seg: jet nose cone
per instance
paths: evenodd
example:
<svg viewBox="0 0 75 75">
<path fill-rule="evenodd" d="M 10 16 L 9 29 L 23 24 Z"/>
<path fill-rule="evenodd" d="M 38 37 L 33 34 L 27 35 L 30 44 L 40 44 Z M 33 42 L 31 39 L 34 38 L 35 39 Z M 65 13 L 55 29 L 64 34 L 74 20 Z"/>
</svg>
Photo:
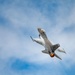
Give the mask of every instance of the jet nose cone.
<svg viewBox="0 0 75 75">
<path fill-rule="evenodd" d="M 41 28 L 37 28 L 37 29 L 40 33 L 41 31 L 44 32 L 45 32 L 45 30 Z"/>
<path fill-rule="evenodd" d="M 38 31 L 42 30 L 40 29 L 42 28 L 37 28 Z"/>
<path fill-rule="evenodd" d="M 45 31 L 41 28 L 37 28 L 37 29 L 40 34 L 45 33 Z"/>
</svg>

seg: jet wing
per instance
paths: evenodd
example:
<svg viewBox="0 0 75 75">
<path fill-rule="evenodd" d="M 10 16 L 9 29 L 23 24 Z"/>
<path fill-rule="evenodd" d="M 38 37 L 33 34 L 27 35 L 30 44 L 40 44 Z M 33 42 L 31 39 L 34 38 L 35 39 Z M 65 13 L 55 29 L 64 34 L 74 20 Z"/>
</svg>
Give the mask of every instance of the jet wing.
<svg viewBox="0 0 75 75">
<path fill-rule="evenodd" d="M 31 40 L 32 39 L 33 43 L 34 41 L 40 44 L 40 45 L 44 45 L 44 40 L 39 38 L 33 38 L 30 36 Z"/>
<path fill-rule="evenodd" d="M 56 50 L 60 52 L 66 53 L 65 50 L 60 47 Z"/>
</svg>

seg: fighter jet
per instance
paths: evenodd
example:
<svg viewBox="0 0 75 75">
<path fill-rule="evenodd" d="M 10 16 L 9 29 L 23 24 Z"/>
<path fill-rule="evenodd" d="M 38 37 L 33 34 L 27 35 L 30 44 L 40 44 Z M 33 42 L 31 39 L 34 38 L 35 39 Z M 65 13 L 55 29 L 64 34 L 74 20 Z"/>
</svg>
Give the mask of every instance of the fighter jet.
<svg viewBox="0 0 75 75">
<path fill-rule="evenodd" d="M 54 57 L 55 56 L 60 59 L 62 60 L 55 52 L 56 50 L 60 52 L 67 53 L 62 49 L 60 49 L 60 44 L 53 44 L 48 38 L 44 29 L 40 28 L 37 28 L 37 29 L 39 33 L 39 38 L 33 38 L 30 36 L 33 41 L 36 42 L 45 47 L 45 50 L 42 50 L 42 52 L 50 55 L 50 57 Z"/>
</svg>

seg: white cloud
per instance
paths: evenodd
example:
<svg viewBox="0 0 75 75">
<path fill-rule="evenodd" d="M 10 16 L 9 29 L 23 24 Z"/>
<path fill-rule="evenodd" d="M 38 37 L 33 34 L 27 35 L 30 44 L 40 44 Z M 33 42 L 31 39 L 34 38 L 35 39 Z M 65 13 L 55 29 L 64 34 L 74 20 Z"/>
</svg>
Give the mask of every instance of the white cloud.
<svg viewBox="0 0 75 75">
<path fill-rule="evenodd" d="M 59 66 L 60 65 L 60 60 L 55 58 L 50 58 L 50 56 L 42 53 L 41 50 L 45 49 L 41 46 L 35 43 L 31 40 L 29 36 L 31 35 L 31 36 L 35 37 L 36 34 L 36 38 L 38 36 L 37 27 L 41 27 L 45 29 L 47 34 L 49 38 L 50 39 L 55 43 L 60 43 L 61 45 L 65 50 L 67 54 L 58 53 L 58 54 L 63 60 L 61 62 L 62 63 L 67 67 L 68 67 L 72 66 L 75 62 L 75 58 L 74 60 L 75 55 L 74 52 L 75 54 L 74 48 L 75 50 L 75 45 L 74 47 L 75 41 L 75 37 L 74 39 L 75 35 L 74 34 L 75 32 L 67 33 L 64 32 L 66 31 L 63 31 L 65 27 L 69 27 L 73 24 L 75 24 L 75 7 L 72 8 L 71 10 L 72 10 L 67 17 L 63 13 L 63 15 L 62 17 L 63 10 L 65 14 L 65 12 L 64 7 L 62 12 L 60 8 L 59 11 L 55 14 L 59 14 L 60 12 L 60 15 L 55 17 L 55 24 L 54 26 L 50 25 L 54 23 L 52 22 L 51 22 L 49 18 L 48 18 L 38 10 L 35 8 L 30 8 L 28 7 L 23 10 L 19 7 L 19 8 L 16 6 L 8 7 L 8 6 L 4 8 L 3 7 L 2 13 L 1 13 L 4 18 L 8 20 L 11 24 L 11 29 L 7 28 L 3 27 L 5 26 L 0 26 L 0 48 L 1 46 L 0 55 L 0 59 L 7 60 L 8 60 L 12 57 L 18 58 L 32 63 L 41 64 L 43 65 L 44 64 L 54 63 Z M 20 30 L 20 28 L 23 28 L 27 29 L 27 32 L 24 33 L 27 35 L 24 35 L 22 30 Z M 59 75 L 61 74 L 61 73 L 57 71 L 57 72 L 51 74 L 55 75 L 55 73 Z M 17 75 L 17 73 L 10 72 L 12 73 L 9 74 L 12 74 L 13 75 L 13 74 Z M 40 70 L 37 75 L 40 73 L 40 75 L 41 75 Z M 45 75 L 47 73 L 46 71 Z M 68 63 L 66 62 L 69 61 Z M 11 71 L 10 69 L 9 71 Z M 29 75 L 31 75 L 30 73 Z M 31 31 L 33 32 L 30 32 Z"/>
</svg>

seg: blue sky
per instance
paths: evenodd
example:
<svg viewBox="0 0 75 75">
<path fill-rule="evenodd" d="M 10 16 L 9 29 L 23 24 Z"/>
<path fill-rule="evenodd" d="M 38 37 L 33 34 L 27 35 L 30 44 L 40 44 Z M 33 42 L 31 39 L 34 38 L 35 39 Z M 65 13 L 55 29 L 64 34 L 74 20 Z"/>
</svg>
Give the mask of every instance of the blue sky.
<svg viewBox="0 0 75 75">
<path fill-rule="evenodd" d="M 75 0 L 0 0 L 0 75 L 74 75 L 75 73 L 75 58 L 74 60 L 75 54 Z M 67 54 L 65 54 L 57 52 L 57 54 L 63 59 L 61 60 L 60 60 L 54 57 L 55 58 L 50 58 L 50 56 L 42 53 L 41 51 L 45 48 L 43 47 L 38 44 L 33 42 L 30 38 L 30 36 L 35 37 L 35 38 L 38 37 L 39 33 L 38 35 L 37 27 L 41 27 L 41 28 L 45 29 L 46 32 L 49 39 L 55 43 L 60 43 L 61 47 L 64 48 Z"/>
</svg>

